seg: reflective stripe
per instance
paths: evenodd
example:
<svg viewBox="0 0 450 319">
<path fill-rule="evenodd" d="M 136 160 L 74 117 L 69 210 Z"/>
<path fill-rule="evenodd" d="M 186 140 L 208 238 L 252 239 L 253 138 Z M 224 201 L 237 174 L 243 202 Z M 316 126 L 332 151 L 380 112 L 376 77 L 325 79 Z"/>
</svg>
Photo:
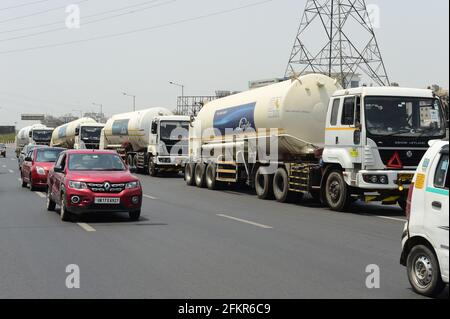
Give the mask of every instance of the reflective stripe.
<svg viewBox="0 0 450 319">
<path fill-rule="evenodd" d="M 449 190 L 435 188 L 431 187 L 427 187 L 426 190 L 426 192 L 432 193 L 445 196 L 449 196 Z"/>
</svg>

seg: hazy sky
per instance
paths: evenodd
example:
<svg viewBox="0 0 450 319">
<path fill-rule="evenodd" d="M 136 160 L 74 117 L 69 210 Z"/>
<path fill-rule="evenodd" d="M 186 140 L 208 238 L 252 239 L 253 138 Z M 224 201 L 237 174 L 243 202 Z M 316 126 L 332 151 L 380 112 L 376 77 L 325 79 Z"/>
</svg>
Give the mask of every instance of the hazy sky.
<svg viewBox="0 0 450 319">
<path fill-rule="evenodd" d="M 225 14 L 178 24 L 171 23 L 255 3 L 262 0 L 161 0 L 135 7 L 136 12 L 94 23 L 90 22 L 133 10 L 117 11 L 104 15 L 97 14 L 150 1 L 141 0 L 42 0 L 38 3 L 9 9 L 9 7 L 27 4 L 38 0 L 0 0 L 0 125 L 13 125 L 19 119 L 21 113 L 45 113 L 59 115 L 80 109 L 84 111 L 99 110 L 92 103 L 103 103 L 106 115 L 131 111 L 131 98 L 121 95 L 124 90 L 137 96 L 137 108 L 156 106 L 174 108 L 181 89 L 167 84 L 170 80 L 186 85 L 186 95 L 212 95 L 215 90 L 245 90 L 249 80 L 269 78 L 283 75 L 306 0 L 276 0 L 257 6 Z M 377 4 L 381 10 L 381 26 L 376 32 L 390 78 L 404 86 L 423 87 L 435 83 L 449 87 L 449 0 L 368 0 L 368 4 Z M 165 26 L 123 36 L 36 50 L 10 53 L 8 51 L 87 39 L 161 25 Z M 81 28 L 68 30 L 65 26 L 65 5 L 81 2 Z M 60 28 L 64 30 L 39 34 L 32 37 L 14 38 Z"/>
</svg>

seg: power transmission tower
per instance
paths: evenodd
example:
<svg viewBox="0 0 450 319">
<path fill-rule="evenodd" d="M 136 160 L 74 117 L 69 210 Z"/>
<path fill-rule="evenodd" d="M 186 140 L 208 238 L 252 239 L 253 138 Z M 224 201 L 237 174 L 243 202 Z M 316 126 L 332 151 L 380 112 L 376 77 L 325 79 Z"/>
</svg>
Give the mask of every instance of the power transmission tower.
<svg viewBox="0 0 450 319">
<path fill-rule="evenodd" d="M 344 88 L 351 86 L 351 81 L 363 75 L 368 76 L 376 85 L 383 86 L 390 85 L 384 62 L 378 44 L 372 24 L 365 0 L 308 0 L 306 6 L 290 57 L 285 76 L 294 76 L 307 73 L 321 73 L 338 79 Z"/>
</svg>

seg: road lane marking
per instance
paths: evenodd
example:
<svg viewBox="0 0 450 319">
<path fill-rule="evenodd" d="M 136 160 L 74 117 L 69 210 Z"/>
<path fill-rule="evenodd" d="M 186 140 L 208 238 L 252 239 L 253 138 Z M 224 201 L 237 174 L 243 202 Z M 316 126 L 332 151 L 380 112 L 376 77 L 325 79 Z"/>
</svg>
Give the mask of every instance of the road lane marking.
<svg viewBox="0 0 450 319">
<path fill-rule="evenodd" d="M 383 219 L 397 221 L 404 222 L 408 221 L 406 219 L 396 218 L 384 216 L 375 216 L 375 217 Z"/>
<path fill-rule="evenodd" d="M 262 228 L 267 229 L 273 229 L 273 227 L 258 223 L 243 219 L 238 218 L 231 216 L 223 214 L 217 214 L 217 216 L 233 220 L 248 224 Z"/>
<path fill-rule="evenodd" d="M 35 192 L 35 195 L 36 193 L 39 197 L 43 198 L 47 198 L 46 197 L 43 193 L 39 192 Z"/>
<path fill-rule="evenodd" d="M 10 173 L 14 173 L 14 171 L 10 169 L 8 170 Z"/>
<path fill-rule="evenodd" d="M 6 165 L 2 165 L 3 169 L 4 168 L 8 167 Z"/>
<path fill-rule="evenodd" d="M 144 194 L 143 197 L 154 200 L 157 200 L 157 198 L 149 195 Z"/>
<path fill-rule="evenodd" d="M 87 232 L 94 232 L 96 231 L 93 227 L 86 223 L 77 223 L 78 227 L 79 226 Z"/>
</svg>

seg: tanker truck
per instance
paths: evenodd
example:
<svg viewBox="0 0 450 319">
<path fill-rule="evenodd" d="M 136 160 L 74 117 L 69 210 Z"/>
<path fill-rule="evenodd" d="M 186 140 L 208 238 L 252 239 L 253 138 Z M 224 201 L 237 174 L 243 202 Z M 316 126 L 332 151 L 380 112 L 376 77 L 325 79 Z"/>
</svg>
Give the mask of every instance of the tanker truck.
<svg viewBox="0 0 450 319">
<path fill-rule="evenodd" d="M 23 148 L 23 147 L 29 144 L 44 145 L 49 146 L 53 130 L 53 129 L 41 124 L 36 124 L 34 125 L 25 127 L 20 130 L 17 135 L 15 140 L 16 144 L 16 155 L 18 158 Z"/>
<path fill-rule="evenodd" d="M 253 188 L 260 199 L 275 199 L 280 202 L 300 200 L 306 193 L 336 211 L 345 211 L 352 202 L 359 199 L 369 202 L 380 202 L 384 204 L 406 206 L 407 193 L 414 173 L 431 140 L 444 138 L 446 131 L 441 102 L 430 90 L 400 88 L 396 87 L 363 87 L 342 90 L 336 80 L 323 75 L 309 74 L 283 82 L 216 100 L 205 105 L 191 124 L 189 140 L 189 161 L 185 167 L 185 179 L 187 184 L 211 189 L 231 187 L 239 183 L 244 183 Z"/>
<path fill-rule="evenodd" d="M 53 133 L 50 145 L 56 147 L 61 147 L 69 149 L 99 149 L 101 131 L 105 125 L 98 123 L 92 118 L 82 118 L 60 126 L 55 129 Z"/>
<path fill-rule="evenodd" d="M 184 165 L 187 159 L 187 151 L 190 117 L 186 116 L 176 116 L 172 112 L 165 108 L 156 107 L 129 113 L 115 115 L 108 120 L 101 134 L 100 149 L 108 150 L 115 150 L 122 156 L 129 166 L 131 170 L 146 174 L 147 173 L 152 176 L 156 176 L 160 173 L 169 172 L 179 173 L 184 171 Z"/>
</svg>

